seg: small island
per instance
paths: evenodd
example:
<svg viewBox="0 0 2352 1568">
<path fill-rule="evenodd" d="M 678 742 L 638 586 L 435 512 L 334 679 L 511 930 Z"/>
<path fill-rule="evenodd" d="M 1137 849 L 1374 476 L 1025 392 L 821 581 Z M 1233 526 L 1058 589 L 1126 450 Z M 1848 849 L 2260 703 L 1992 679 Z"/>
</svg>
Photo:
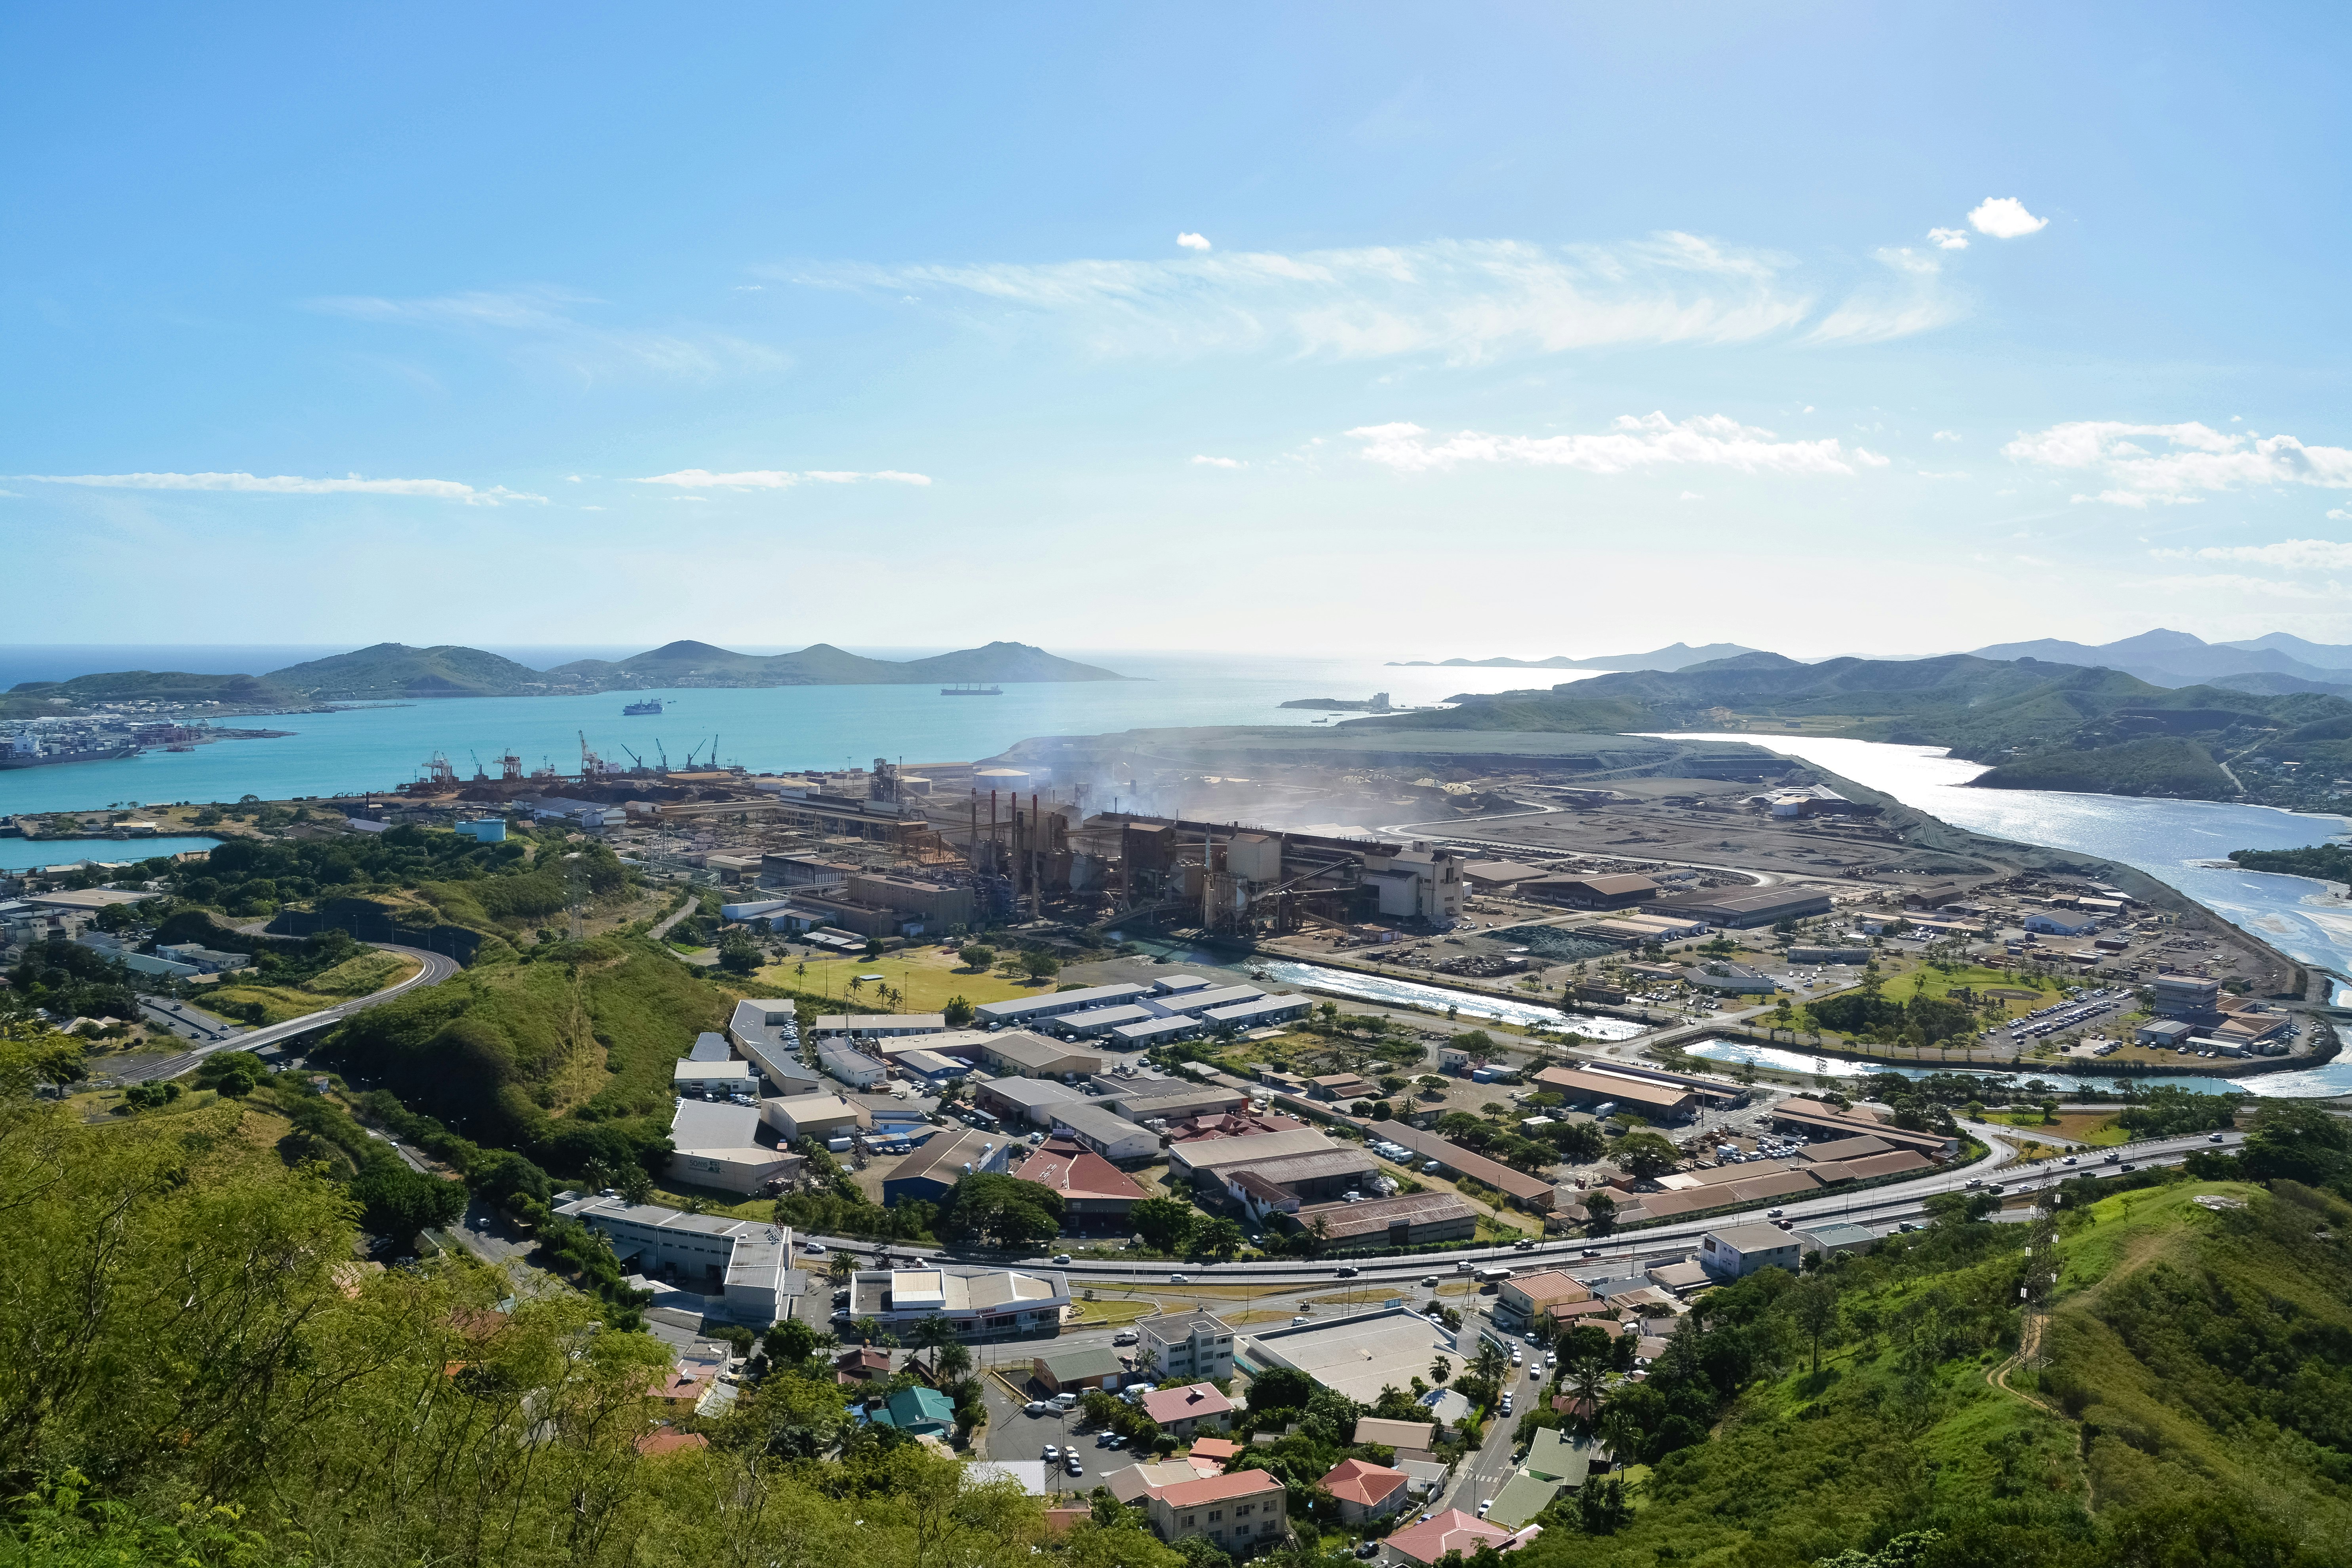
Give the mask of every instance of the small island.
<svg viewBox="0 0 2352 1568">
<path fill-rule="evenodd" d="M 1396 711 L 1391 705 L 1389 692 L 1380 692 L 1366 700 L 1345 700 L 1328 698 L 1296 700 L 1281 703 L 1281 708 L 1337 711 L 1355 711 L 1379 713 Z"/>
</svg>

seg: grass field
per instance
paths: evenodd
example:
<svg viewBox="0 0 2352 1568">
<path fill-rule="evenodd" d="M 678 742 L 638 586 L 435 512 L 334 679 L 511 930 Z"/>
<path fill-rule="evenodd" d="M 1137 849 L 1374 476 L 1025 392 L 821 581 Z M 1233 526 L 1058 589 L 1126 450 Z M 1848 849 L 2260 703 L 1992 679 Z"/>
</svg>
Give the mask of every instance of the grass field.
<svg viewBox="0 0 2352 1568">
<path fill-rule="evenodd" d="M 2062 1112 L 2054 1123 L 2045 1123 L 2038 1111 L 1990 1113 L 1986 1119 L 1989 1123 L 2011 1127 L 2027 1135 L 2054 1135 L 2073 1141 L 2102 1146 L 2129 1142 L 2130 1135 L 2116 1124 L 2113 1114 L 2103 1112 Z"/>
<path fill-rule="evenodd" d="M 371 952 L 328 970 L 299 987 L 281 987 L 249 984 L 219 984 L 196 995 L 197 1005 L 202 1006 L 208 998 L 223 1002 L 258 1003 L 264 1010 L 264 1024 L 275 1024 L 314 1013 L 342 1000 L 371 994 L 415 975 L 422 965 L 415 960 L 394 954 Z"/>
<path fill-rule="evenodd" d="M 880 1005 L 874 985 L 852 986 L 856 976 L 880 973 L 890 986 L 905 994 L 898 1010 L 918 1013 L 940 1012 L 950 998 L 960 994 L 973 1005 L 1049 994 L 1056 982 L 1034 984 L 992 972 L 976 972 L 961 966 L 956 956 L 938 948 L 923 948 L 872 959 L 856 958 L 797 961 L 765 966 L 753 979 L 806 994 L 833 996 L 871 1006 Z"/>
<path fill-rule="evenodd" d="M 1074 1322 L 1089 1327 L 1125 1325 L 1151 1314 L 1152 1307 L 1149 1301 L 1131 1300 L 1081 1300 L 1073 1304 Z"/>
</svg>

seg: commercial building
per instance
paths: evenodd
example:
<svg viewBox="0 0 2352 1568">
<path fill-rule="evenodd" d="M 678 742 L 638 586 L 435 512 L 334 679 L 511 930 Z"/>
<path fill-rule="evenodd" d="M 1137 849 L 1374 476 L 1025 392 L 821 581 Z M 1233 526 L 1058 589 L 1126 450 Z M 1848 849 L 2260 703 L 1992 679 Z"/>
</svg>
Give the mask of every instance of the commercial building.
<svg viewBox="0 0 2352 1568">
<path fill-rule="evenodd" d="M 1214 983 L 1200 976 L 1184 973 L 1156 977 L 1151 984 L 1150 991 L 1155 997 L 1170 997 L 1212 988 Z"/>
<path fill-rule="evenodd" d="M 1840 1110 L 1823 1102 L 1801 1097 L 1792 1097 L 1775 1103 L 1769 1112 L 1775 1130 L 1801 1132 L 1816 1139 L 1844 1140 L 1863 1136 L 1874 1137 L 1893 1150 L 1911 1150 L 1931 1160 L 1941 1161 L 1957 1152 L 1958 1140 L 1932 1132 L 1907 1131 L 1880 1121 L 1859 1110 Z"/>
<path fill-rule="evenodd" d="M 1873 956 L 1868 947 L 1793 946 L 1788 950 L 1788 960 L 1792 963 L 1843 965 L 1865 965 Z"/>
<path fill-rule="evenodd" d="M 827 1044 L 817 1047 L 820 1069 L 824 1076 L 858 1091 L 867 1090 L 883 1082 L 888 1075 L 885 1064 L 856 1049 L 841 1045 Z"/>
<path fill-rule="evenodd" d="M 1805 1226 L 1795 1233 L 1802 1255 L 1818 1253 L 1832 1256 L 1846 1253 L 1866 1251 L 1881 1238 L 1864 1226 L 1843 1221 L 1829 1221 Z"/>
<path fill-rule="evenodd" d="M 2147 983 L 2153 997 L 2152 1011 L 2160 1017 L 2196 1019 L 2216 1012 L 2221 994 L 2220 983 L 2200 976 L 2168 973 L 2156 975 Z"/>
<path fill-rule="evenodd" d="M 1197 1017 L 1212 1010 L 1258 1000 L 1265 994 L 1260 988 L 1243 984 L 1196 988 L 1177 995 L 1152 998 L 1153 1005 L 1164 1013 Z"/>
<path fill-rule="evenodd" d="M 2035 933 L 2075 937 L 2090 934 L 2097 930 L 2097 921 L 2095 918 L 2055 910 L 2035 910 L 2026 915 L 2021 924 L 2024 931 Z"/>
<path fill-rule="evenodd" d="M 1451 1192 L 1426 1192 L 1385 1198 L 1369 1198 L 1354 1203 L 1327 1203 L 1297 1208 L 1295 1217 L 1302 1226 L 1321 1236 L 1327 1251 L 1344 1251 L 1414 1247 L 1475 1237 L 1477 1211 L 1465 1200 Z M 1256 1175 L 1246 1168 L 1237 1174 Z"/>
<path fill-rule="evenodd" d="M 1146 1505 L 1155 1531 L 1171 1547 L 1187 1539 L 1204 1538 L 1232 1557 L 1246 1557 L 1287 1540 L 1286 1492 L 1283 1483 L 1263 1469 L 1252 1469 L 1155 1489 L 1146 1494 Z"/>
<path fill-rule="evenodd" d="M 1013 1026 L 1109 1005 L 1127 1004 L 1146 994 L 1144 985 L 1121 984 L 1058 992 L 1033 997 L 982 1004 L 975 1010 L 978 1020 L 985 1025 Z"/>
<path fill-rule="evenodd" d="M 1139 1402 L 1144 1414 L 1167 1433 L 1181 1438 L 1190 1438 L 1199 1430 L 1225 1431 L 1234 1405 L 1211 1384 L 1205 1381 L 1173 1388 L 1154 1389 L 1144 1394 Z"/>
<path fill-rule="evenodd" d="M 1757 1224 L 1705 1233 L 1696 1257 L 1703 1267 L 1719 1279 L 1737 1279 L 1769 1267 L 1797 1273 L 1801 1260 L 1801 1245 L 1796 1237 L 1771 1225 Z"/>
<path fill-rule="evenodd" d="M 1375 1445 L 1388 1447 L 1398 1453 L 1426 1453 L 1431 1449 L 1434 1423 L 1404 1421 L 1368 1415 L 1359 1418 L 1351 1441 L 1358 1446 Z"/>
<path fill-rule="evenodd" d="M 1139 1005 L 1127 1004 L 1095 1008 L 1055 1018 L 1045 1026 L 1066 1035 L 1082 1037 L 1094 1037 L 1111 1034 L 1116 1028 L 1156 1021 L 1159 1016 Z"/>
<path fill-rule="evenodd" d="M 1242 1131 L 1227 1132 L 1222 1129 L 1239 1119 L 1228 1115 L 1205 1128 L 1172 1129 L 1168 1152 L 1171 1178 L 1190 1180 L 1203 1191 L 1211 1190 L 1218 1169 L 1302 1154 L 1326 1152 L 1340 1146 L 1321 1131 L 1295 1122 L 1278 1131 L 1258 1131 L 1244 1120 Z"/>
<path fill-rule="evenodd" d="M 996 1072 L 1020 1077 L 1069 1079 L 1100 1072 L 1104 1064 L 1100 1055 L 1024 1029 L 985 1035 L 980 1047 L 982 1058 Z"/>
<path fill-rule="evenodd" d="M 807 1138 L 822 1142 L 867 1125 L 870 1118 L 861 1109 L 835 1094 L 818 1094 L 765 1100 L 761 1106 L 761 1116 L 786 1143 Z"/>
<path fill-rule="evenodd" d="M 157 945 L 156 955 L 170 961 L 194 966 L 197 971 L 207 973 L 228 973 L 247 967 L 252 963 L 252 954 L 210 949 L 197 942 Z"/>
<path fill-rule="evenodd" d="M 1463 876 L 1473 894 L 1507 894 L 1516 888 L 1548 877 L 1549 873 L 1537 867 L 1502 860 L 1470 861 L 1463 867 Z"/>
<path fill-rule="evenodd" d="M 1211 1312 L 1195 1311 L 1187 1313 L 1170 1313 L 1146 1318 L 1138 1324 L 1137 1365 L 1155 1367 L 1158 1379 L 1186 1378 L 1208 1382 L 1231 1377 L 1235 1348 L 1234 1331 Z"/>
<path fill-rule="evenodd" d="M 1443 1169 L 1501 1191 L 1516 1205 L 1533 1213 L 1549 1212 L 1554 1202 L 1554 1184 L 1548 1179 L 1529 1175 L 1438 1135 L 1398 1121 L 1380 1123 L 1384 1136 L 1412 1152 L 1421 1161 L 1435 1160 Z"/>
<path fill-rule="evenodd" d="M 1540 1318 L 1557 1315 L 1560 1308 L 1593 1300 L 1593 1291 L 1564 1271 L 1549 1270 L 1503 1280 L 1498 1286 L 1495 1315 L 1499 1323 L 1524 1329 Z"/>
<path fill-rule="evenodd" d="M 1458 1374 L 1463 1363 L 1451 1331 L 1411 1310 L 1400 1307 L 1369 1311 L 1241 1336 L 1236 1350 L 1255 1366 L 1276 1366 L 1296 1371 L 1363 1405 L 1377 1404 L 1384 1387 L 1409 1388 L 1416 1375 L 1426 1380 L 1433 1360 L 1442 1355 Z"/>
<path fill-rule="evenodd" d="M 982 1108 L 1001 1118 L 1045 1126 L 1050 1125 L 1055 1111 L 1064 1105 L 1087 1103 L 1087 1097 L 1077 1089 L 1052 1079 L 1004 1078 L 972 1085 L 974 1099 Z"/>
<path fill-rule="evenodd" d="M 749 1195 L 796 1176 L 806 1162 L 801 1155 L 759 1142 L 760 1112 L 751 1105 L 688 1100 L 682 1100 L 675 1108 L 670 1136 L 673 1151 L 669 1167 L 676 1179 L 688 1184 Z"/>
<path fill-rule="evenodd" d="M 1158 1120 L 1171 1122 L 1237 1110 L 1247 1103 L 1247 1094 L 1242 1089 L 1185 1078 L 1138 1075 L 1128 1068 L 1096 1076 L 1089 1084 L 1097 1101 L 1136 1121 Z"/>
<path fill-rule="evenodd" d="M 1342 1525 L 1360 1531 L 1365 1524 L 1391 1516 L 1403 1509 L 1409 1500 L 1408 1478 L 1403 1470 L 1352 1458 L 1343 1460 L 1319 1479 L 1318 1486 L 1336 1501 Z"/>
<path fill-rule="evenodd" d="M 1159 1135 L 1089 1100 L 1054 1105 L 1049 1115 L 1055 1136 L 1071 1138 L 1115 1165 L 1145 1163 L 1156 1158 L 1160 1148 Z"/>
<path fill-rule="evenodd" d="M 1636 907 L 1660 894 L 1660 885 L 1647 877 L 1635 874 L 1606 874 L 1602 875 L 1545 876 L 1517 883 L 1518 896 L 1582 910 L 1620 910 Z"/>
<path fill-rule="evenodd" d="M 706 1310 L 748 1326 L 763 1327 L 786 1315 L 791 1296 L 804 1289 L 805 1278 L 791 1268 L 791 1229 L 714 1215 L 694 1215 L 654 1205 L 633 1205 L 619 1198 L 586 1194 L 560 1204 L 557 1212 L 577 1220 L 606 1237 L 623 1268 L 637 1273 L 667 1276 L 719 1303 Z"/>
<path fill-rule="evenodd" d="M 932 1268 L 860 1271 L 852 1278 L 850 1303 L 834 1315 L 837 1323 L 872 1317 L 892 1331 L 936 1316 L 946 1318 L 960 1338 L 1033 1334 L 1058 1335 L 1064 1311 L 1072 1304 L 1066 1276 L 1056 1272 L 1033 1272 L 1002 1268 Z"/>
<path fill-rule="evenodd" d="M 1143 1189 L 1105 1158 L 1070 1138 L 1051 1137 L 1010 1173 L 1019 1179 L 1031 1182 L 1055 1192 L 1064 1202 L 1065 1229 L 1074 1232 L 1122 1234 L 1128 1231 L 1132 1206 L 1145 1196 Z"/>
<path fill-rule="evenodd" d="M 1114 1350 L 1105 1344 L 1070 1348 L 1038 1355 L 1033 1362 L 1033 1377 L 1050 1394 L 1120 1387 L 1128 1369 Z"/>
<path fill-rule="evenodd" d="M 1542 1089 L 1559 1095 L 1568 1105 L 1588 1109 L 1605 1104 L 1637 1111 L 1650 1120 L 1673 1122 L 1686 1120 L 1698 1107 L 1700 1098 L 1684 1086 L 1576 1068 L 1548 1068 L 1536 1074 L 1532 1081 Z"/>
<path fill-rule="evenodd" d="M 736 1005 L 729 1023 L 728 1035 L 737 1049 L 758 1068 L 773 1094 L 782 1098 L 820 1093 L 821 1075 L 803 1062 L 794 1002 L 791 998 L 745 999 Z"/>
<path fill-rule="evenodd" d="M 1292 994 L 1263 995 L 1257 999 L 1208 1010 L 1201 1016 L 1203 1022 L 1212 1028 L 1253 1029 L 1291 1021 L 1307 1016 L 1313 1005 L 1307 996 Z"/>
<path fill-rule="evenodd" d="M 928 1088 L 936 1089 L 955 1079 L 966 1077 L 970 1070 L 969 1063 L 924 1048 L 918 1047 L 892 1053 L 887 1058 L 903 1075 L 921 1082 Z"/>
<path fill-rule="evenodd" d="M 836 1037 L 851 1037 L 863 1040 L 878 1040 L 944 1033 L 947 1025 L 942 1014 L 850 1014 L 822 1016 L 814 1019 L 810 1032 L 812 1039 L 819 1041 Z"/>
<path fill-rule="evenodd" d="M 1685 983 L 1699 989 L 1734 995 L 1759 995 L 1776 994 L 1781 987 L 1774 978 L 1749 966 L 1729 962 L 1721 962 L 1689 967 L 1683 971 L 1682 977 Z"/>
<path fill-rule="evenodd" d="M 2159 1018 L 2139 1027 L 2135 1034 L 2136 1043 L 2170 1048 L 2185 1044 L 2197 1032 L 2195 1025 L 2179 1018 Z"/>
<path fill-rule="evenodd" d="M 969 1131 L 934 1135 L 901 1162 L 881 1183 L 885 1206 L 911 1198 L 936 1203 L 944 1200 L 965 1173 L 1002 1173 L 1007 1170 L 1012 1144 L 1004 1135 Z"/>
<path fill-rule="evenodd" d="M 1699 921 L 1720 928 L 1742 929 L 1771 925 L 1784 919 L 1803 919 L 1830 912 L 1833 903 L 1829 894 L 1784 885 L 1747 890 L 1717 889 L 1665 895 L 1646 901 L 1641 906 L 1645 913 Z"/>
<path fill-rule="evenodd" d="M 1208 1026 L 1198 1018 L 1179 1015 L 1115 1026 L 1108 1037 L 1119 1047 L 1129 1049 L 1144 1049 L 1169 1042 L 1193 1038 L 1205 1032 Z"/>
</svg>

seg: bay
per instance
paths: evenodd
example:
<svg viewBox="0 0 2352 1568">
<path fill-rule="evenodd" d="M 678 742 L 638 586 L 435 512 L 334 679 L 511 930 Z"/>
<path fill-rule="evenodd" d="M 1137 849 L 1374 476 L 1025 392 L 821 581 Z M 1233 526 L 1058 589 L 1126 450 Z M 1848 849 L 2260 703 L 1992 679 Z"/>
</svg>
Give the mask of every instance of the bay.
<svg viewBox="0 0 2352 1568">
<path fill-rule="evenodd" d="M 0 870 L 14 870 L 88 861 L 112 862 L 131 861 L 213 848 L 221 841 L 208 837 L 176 836 L 131 839 L 88 838 L 48 840 L 0 837 Z"/>
<path fill-rule="evenodd" d="M 283 739 L 215 742 L 188 752 L 151 752 L 131 759 L 0 771 L 0 815 L 130 804 L 234 802 L 249 793 L 266 800 L 386 791 L 415 777 L 434 752 L 445 753 L 466 777 L 511 747 L 530 770 L 546 763 L 576 773 L 582 742 L 626 765 L 631 750 L 650 763 L 664 752 L 674 764 L 709 754 L 761 771 L 867 766 L 877 755 L 912 764 L 986 758 L 1026 737 L 1202 725 L 1310 725 L 1321 714 L 1279 707 L 1285 700 L 1315 697 L 1361 699 L 1386 690 L 1399 705 L 1429 705 L 1458 691 L 1507 689 L 1528 683 L 1527 670 L 1389 668 L 1372 659 L 1076 652 L 1067 656 L 1138 678 L 1120 681 L 1007 684 L 999 697 L 942 699 L 936 685 L 705 689 L 572 696 L 453 699 L 249 721 L 252 725 L 294 731 Z M 622 706 L 646 695 L 665 701 L 661 717 L 624 718 Z"/>
</svg>

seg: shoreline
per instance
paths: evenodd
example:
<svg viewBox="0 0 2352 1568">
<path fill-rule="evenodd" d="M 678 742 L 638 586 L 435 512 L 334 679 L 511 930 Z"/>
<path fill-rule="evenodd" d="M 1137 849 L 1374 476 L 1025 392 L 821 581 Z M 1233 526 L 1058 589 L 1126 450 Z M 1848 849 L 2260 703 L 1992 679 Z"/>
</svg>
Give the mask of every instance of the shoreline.
<svg viewBox="0 0 2352 1568">
<path fill-rule="evenodd" d="M 2342 1051 L 2342 1039 L 2330 1020 L 2325 1046 L 2304 1057 L 2223 1058 L 2225 1066 L 2191 1058 L 2193 1066 L 2137 1061 L 2105 1064 L 2095 1068 L 2046 1063 L 2002 1065 L 1912 1059 L 1874 1054 L 1847 1045 L 1823 1046 L 1756 1038 L 1726 1026 L 1664 1047 L 1643 1044 L 1643 1050 L 1665 1049 L 1687 1053 L 1689 1047 L 1717 1040 L 1734 1045 L 1759 1046 L 1878 1067 L 2011 1077 L 2121 1078 L 2190 1076 L 2225 1081 L 2250 1077 L 2320 1068 L 2336 1060 Z M 1757 1072 L 1796 1078 L 1805 1075 L 1760 1064 L 1751 1064 Z"/>
</svg>

